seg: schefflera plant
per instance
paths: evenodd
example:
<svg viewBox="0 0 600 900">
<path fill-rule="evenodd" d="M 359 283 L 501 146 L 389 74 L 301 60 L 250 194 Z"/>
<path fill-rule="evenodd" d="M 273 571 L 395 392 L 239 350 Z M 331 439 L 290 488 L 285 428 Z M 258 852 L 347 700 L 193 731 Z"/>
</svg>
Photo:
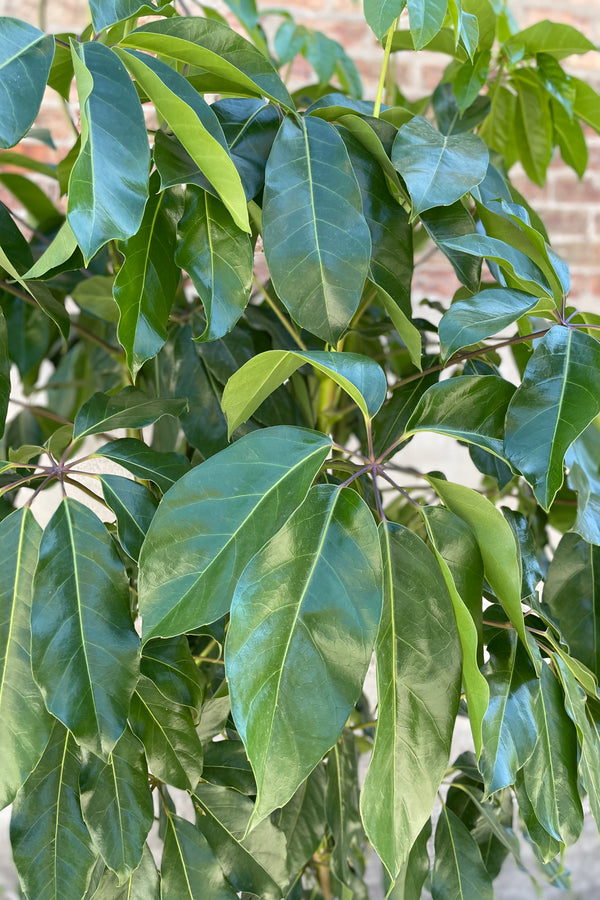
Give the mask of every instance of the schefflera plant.
<svg viewBox="0 0 600 900">
<path fill-rule="evenodd" d="M 600 811 L 599 667 L 600 543 L 600 319 L 570 306 L 568 269 L 551 248 L 543 224 L 506 175 L 515 160 L 540 184 L 555 148 L 580 176 L 587 160 L 582 123 L 600 132 L 600 97 L 565 71 L 560 60 L 595 47 L 573 27 L 543 22 L 520 31 L 504 4 L 486 0 L 367 0 L 364 17 L 382 44 L 381 78 L 375 99 L 362 99 L 357 71 L 340 44 L 285 17 L 269 48 L 259 13 L 252 3 L 228 2 L 243 37 L 212 9 L 193 17 L 167 3 L 93 0 L 85 33 L 50 35 L 14 18 L 0 18 L 0 183 L 15 197 L 15 210 L 0 204 L 0 414 L 6 420 L 12 365 L 25 392 L 3 436 L 0 604 L 0 801 L 13 804 L 10 839 L 24 894 L 33 899 L 365 898 L 364 859 L 378 854 L 390 898 L 492 898 L 493 881 L 509 853 L 522 867 L 516 824 L 533 848 L 543 875 L 559 888 L 569 884 L 561 857 L 582 831 L 584 793 L 598 822 Z M 23 137 L 49 139 L 33 126 L 47 84 L 66 101 L 76 89 L 80 120 L 74 145 L 55 168 L 13 148 Z M 413 262 L 428 241 L 445 253 L 461 284 L 436 325 L 411 308 Z M 436 472 L 418 472 L 402 454 L 413 436 L 429 431 L 465 444 L 484 481 L 480 490 L 446 480 L 444 455 Z M 392 80 L 391 54 L 426 48 L 448 55 L 449 64 L 433 96 L 409 103 Z M 299 52 L 313 65 L 315 81 L 290 94 L 282 75 Z M 474 750 L 448 764 L 457 714 L 469 718 Z M 63 497 L 44 530 L 35 520 L 37 498 L 58 482 Z M 361 691 L 374 652 L 377 676 L 376 713 Z M 112 512 L 109 526 L 72 493 L 77 486 Z M 499 349 L 514 354 L 518 384 L 502 376 Z M 153 857 L 146 840 L 156 817 L 163 850 Z M 364 783 L 359 787 L 357 754 L 371 754 Z M 170 789 L 188 792 L 195 815 L 188 813 Z M 565 534 L 551 549 L 548 525 Z"/>
</svg>

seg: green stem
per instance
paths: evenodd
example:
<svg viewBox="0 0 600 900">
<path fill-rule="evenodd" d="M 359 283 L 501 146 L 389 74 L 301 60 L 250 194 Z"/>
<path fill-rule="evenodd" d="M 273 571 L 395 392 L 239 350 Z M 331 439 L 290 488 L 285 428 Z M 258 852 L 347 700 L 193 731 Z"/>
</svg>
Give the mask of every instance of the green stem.
<svg viewBox="0 0 600 900">
<path fill-rule="evenodd" d="M 396 30 L 398 22 L 398 17 L 393 23 L 386 36 L 386 41 L 385 45 L 384 58 L 381 69 L 377 93 L 374 105 L 373 115 L 376 119 L 379 117 L 385 85 L 391 51 L 393 36 Z"/>
</svg>

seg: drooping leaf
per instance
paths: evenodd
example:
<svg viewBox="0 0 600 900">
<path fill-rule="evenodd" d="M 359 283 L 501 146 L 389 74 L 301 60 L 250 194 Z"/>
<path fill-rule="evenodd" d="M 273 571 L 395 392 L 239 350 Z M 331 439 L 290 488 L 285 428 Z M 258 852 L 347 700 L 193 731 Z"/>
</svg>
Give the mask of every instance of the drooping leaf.
<svg viewBox="0 0 600 900">
<path fill-rule="evenodd" d="M 494 894 L 491 878 L 484 865 L 479 848 L 472 835 L 464 824 L 447 806 L 443 805 L 436 829 L 435 838 L 435 859 L 431 881 L 431 893 L 434 900 L 493 900 Z"/>
<path fill-rule="evenodd" d="M 3 574 L 0 585 L 0 718 L 3 724 L 2 740 L 0 744 L 0 809 L 9 804 L 39 760 L 50 735 L 52 720 L 45 707 L 41 693 L 32 676 L 30 656 L 30 614 L 33 574 L 37 560 L 41 531 L 30 510 L 25 507 L 12 513 L 0 522 L 0 540 L 3 556 Z"/>
<path fill-rule="evenodd" d="M 133 387 L 126 387 L 116 394 L 95 393 L 83 405 L 77 413 L 74 425 L 74 438 L 80 438 L 124 427 L 131 428 L 140 428 L 153 423 L 163 415 L 176 416 L 186 408 L 186 401 L 178 399 L 169 399 L 152 397 L 144 392 Z"/>
<path fill-rule="evenodd" d="M 243 185 L 248 200 L 253 199 L 263 188 L 266 163 L 280 123 L 280 119 L 277 110 L 272 103 L 267 103 L 262 100 L 238 97 L 221 99 L 211 106 L 220 122 Z"/>
<path fill-rule="evenodd" d="M 322 435 L 302 429 L 282 426 L 253 432 L 206 461 L 179 480 L 163 499 L 150 528 L 140 556 L 139 600 L 143 623 L 144 642 L 154 637 L 170 637 L 214 621 L 227 612 L 239 577 L 248 561 L 277 530 L 304 498 L 313 479 L 331 446 L 329 439 Z"/>
<path fill-rule="evenodd" d="M 569 447 L 600 412 L 600 344 L 593 338 L 578 330 L 562 326 L 554 326 L 538 343 L 527 365 L 522 382 L 514 395 L 507 411 L 505 449 L 508 460 L 529 482 L 540 505 L 547 511 L 564 480 L 564 456 Z"/>
<path fill-rule="evenodd" d="M 552 836 L 544 827 L 537 818 L 524 784 L 523 772 L 519 771 L 517 778 L 515 792 L 519 810 L 519 814 L 524 826 L 524 833 L 533 846 L 535 855 L 543 865 L 553 860 L 558 854 L 562 854 L 565 848 L 564 844 Z"/>
<path fill-rule="evenodd" d="M 446 14 L 448 4 L 447 0 L 407 0 L 409 15 L 410 30 L 416 50 L 422 49 L 437 35 L 441 28 Z"/>
<path fill-rule="evenodd" d="M 237 228 L 222 202 L 202 189 L 187 185 L 184 215 L 178 225 L 178 239 L 176 261 L 189 275 L 203 304 L 206 320 L 205 331 L 195 339 L 204 340 L 216 340 L 231 331 L 247 305 L 252 287 L 253 261 L 253 250 L 249 235 Z"/>
<path fill-rule="evenodd" d="M 293 318 L 303 327 L 334 345 L 348 325 L 360 301 L 370 261 L 370 233 L 362 211 L 360 190 L 343 140 L 331 124 L 309 115 L 298 123 L 288 117 L 281 126 L 272 148 L 266 170 L 263 210 L 263 236 L 265 252 L 274 286 Z"/>
<path fill-rule="evenodd" d="M 530 69 L 519 69 L 512 78 L 512 85 L 516 90 L 517 95 L 515 107 L 514 130 L 514 138 L 519 157 L 528 176 L 535 183 L 541 186 L 545 183 L 547 168 L 551 160 L 553 148 L 553 133 L 548 94 L 542 88 L 534 71 Z"/>
<path fill-rule="evenodd" d="M 377 413 L 386 395 L 387 383 L 383 369 L 374 361 L 368 357 L 353 353 L 322 351 L 298 351 L 270 350 L 255 356 L 233 374 L 224 389 L 221 404 L 227 419 L 230 434 L 250 417 L 266 397 L 282 384 L 299 368 L 308 362 L 318 371 L 330 377 L 346 391 L 357 405 L 365 418 L 370 419 Z"/>
<path fill-rule="evenodd" d="M 132 438 L 120 438 L 104 445 L 96 451 L 97 455 L 110 459 L 122 466 L 138 478 L 154 482 L 163 492 L 167 491 L 175 482 L 190 470 L 189 461 L 181 454 L 174 452 L 161 452 L 151 449 L 142 441 Z"/>
<path fill-rule="evenodd" d="M 411 362 L 417 369 L 422 370 L 421 358 L 422 354 L 422 337 L 418 329 L 403 311 L 398 303 L 380 285 L 376 285 L 376 297 L 386 311 L 400 338 L 405 345 Z"/>
<path fill-rule="evenodd" d="M 234 789 L 247 796 L 256 796 L 256 786 L 250 763 L 247 756 L 243 743 L 238 740 L 209 742 L 204 749 L 204 764 L 202 776 L 204 780 L 212 784 Z M 296 827 L 300 825 L 296 816 L 297 811 L 300 818 L 299 801 L 295 806 L 293 797 L 289 805 L 293 805 L 284 820 L 289 821 Z M 297 871 L 308 860 L 302 860 L 297 867 L 290 867 Z M 303 793 L 306 783 L 298 790 L 297 794 Z M 279 827 L 285 831 L 283 820 L 279 822 Z"/>
<path fill-rule="evenodd" d="M 11 390 L 9 346 L 7 324 L 1 308 L 0 309 L 0 438 L 4 433 L 5 424 Z"/>
<path fill-rule="evenodd" d="M 158 873 L 150 849 L 146 843 L 140 865 L 123 884 L 119 884 L 117 877 L 110 869 L 106 868 L 91 896 L 86 895 L 84 900 L 159 900 L 160 892 Z"/>
<path fill-rule="evenodd" d="M 325 766 L 321 763 L 311 773 L 284 807 L 277 821 L 278 826 L 285 835 L 288 847 L 288 862 L 290 870 L 293 874 L 300 872 L 316 852 L 326 832 L 325 800 L 326 788 Z"/>
<path fill-rule="evenodd" d="M 394 887 L 388 894 L 389 900 L 421 900 L 423 887 L 430 868 L 430 861 L 427 846 L 432 830 L 431 819 L 428 819 L 419 835 L 410 850 L 407 861 L 396 879 Z"/>
<path fill-rule="evenodd" d="M 141 15 L 155 15 L 164 7 L 168 6 L 168 0 L 159 0 L 156 4 L 148 0 L 90 0 L 90 9 L 94 30 L 98 32 L 125 19 Z"/>
<path fill-rule="evenodd" d="M 392 147 L 392 162 L 405 181 L 412 199 L 414 215 L 434 207 L 452 205 L 482 181 L 486 174 L 489 160 L 487 147 L 479 137 L 470 133 L 443 135 L 423 116 L 416 116 L 401 127 Z"/>
<path fill-rule="evenodd" d="M 204 695 L 204 685 L 200 671 L 191 654 L 187 638 L 184 635 L 170 639 L 149 641 L 143 648 L 139 670 L 150 679 L 166 699 L 178 704 L 187 706 L 194 710 L 199 709 Z"/>
<path fill-rule="evenodd" d="M 71 45 L 80 105 L 81 125 L 81 148 L 69 179 L 68 221 L 83 253 L 86 264 L 109 240 L 126 240 L 138 231 L 148 195 L 148 174 L 150 155 L 143 112 L 136 91 L 122 63 L 112 50 L 99 42 Z"/>
<path fill-rule="evenodd" d="M 14 146 L 27 132 L 36 117 L 42 100 L 54 54 L 54 39 L 52 35 L 47 35 L 33 26 L 16 18 L 2 17 L 0 21 L 0 148 L 4 149 Z"/>
<path fill-rule="evenodd" d="M 465 235 L 457 238 L 449 237 L 444 242 L 449 249 L 479 257 L 483 257 L 499 265 L 507 279 L 509 287 L 527 291 L 538 297 L 546 296 L 551 297 L 552 293 L 546 278 L 540 268 L 518 249 L 499 239 L 476 233 Z"/>
<path fill-rule="evenodd" d="M 67 219 L 65 219 L 52 241 L 37 260 L 30 266 L 23 276 L 24 280 L 33 280 L 44 276 L 53 269 L 70 260 L 77 249 L 77 240 Z"/>
<path fill-rule="evenodd" d="M 328 755 L 326 770 L 326 791 L 325 796 L 326 818 L 334 840 L 334 847 L 331 857 L 330 865 L 332 872 L 341 883 L 350 889 L 353 881 L 351 866 L 354 854 L 355 845 L 364 840 L 364 831 L 361 820 L 359 806 L 358 775 L 358 757 L 354 735 L 351 729 L 345 728 Z"/>
<path fill-rule="evenodd" d="M 81 764 L 79 750 L 71 734 L 60 722 L 56 722 L 44 754 L 18 794 L 13 807 L 10 830 L 13 856 L 22 887 L 29 897 L 34 897 L 38 900 L 60 900 L 66 896 L 83 897 L 97 857 L 80 811 L 78 778 Z"/>
<path fill-rule="evenodd" d="M 94 513 L 77 501 L 67 498 L 61 503 L 46 529 L 42 538 L 33 589 L 31 625 L 32 629 L 32 663 L 34 675 L 41 688 L 48 709 L 70 728 L 79 743 L 103 758 L 108 756 L 125 727 L 130 698 L 134 689 L 139 669 L 139 640 L 133 627 L 129 607 L 129 593 L 124 569 L 107 530 Z"/>
<path fill-rule="evenodd" d="M 458 351 L 498 333 L 534 308 L 538 303 L 538 298 L 520 291 L 503 288 L 490 288 L 464 299 L 454 302 L 443 316 L 439 325 L 439 334 L 443 358 L 447 360 Z"/>
<path fill-rule="evenodd" d="M 107 762 L 89 753 L 85 759 L 80 776 L 81 805 L 84 820 L 96 847 L 108 867 L 117 875 L 120 882 L 129 878 L 140 863 L 146 840 L 154 819 L 152 798 L 148 783 L 147 768 L 142 745 L 130 731 L 126 730 L 113 749 Z"/>
<path fill-rule="evenodd" d="M 124 550 L 133 559 L 137 561 L 143 540 L 159 502 L 146 487 L 131 479 L 116 475 L 100 475 L 104 499 L 116 515 L 118 536 Z"/>
<path fill-rule="evenodd" d="M 276 535 L 259 551 L 243 572 L 233 600 L 225 654 L 234 721 L 245 744 L 257 781 L 257 800 L 252 821 L 260 821 L 287 800 L 336 741 L 359 695 L 372 652 L 381 608 L 380 555 L 373 516 L 356 492 L 321 484 L 310 491 L 305 501 Z M 318 706 L 312 701 L 317 688 L 321 694 Z M 297 725 L 291 731 L 288 724 L 292 717 Z"/>
<path fill-rule="evenodd" d="M 565 459 L 568 470 L 568 485 L 578 493 L 577 504 L 577 517 L 572 529 L 592 544 L 600 545 L 600 431 L 596 422 L 592 422 L 568 449 Z"/>
<path fill-rule="evenodd" d="M 361 812 L 366 832 L 394 880 L 407 861 L 409 852 L 430 814 L 448 762 L 452 734 L 460 697 L 461 653 L 451 600 L 435 557 L 418 536 L 402 526 L 381 524 L 380 531 L 384 568 L 384 607 L 376 648 L 379 713 L 373 753 L 361 795 Z"/>
<path fill-rule="evenodd" d="M 231 885 L 227 882 L 205 836 L 189 822 L 171 813 L 167 818 L 167 826 L 161 866 L 161 900 L 220 900 L 234 900 L 238 895 Z"/>
<path fill-rule="evenodd" d="M 476 233 L 475 224 L 473 218 L 465 208 L 460 200 L 448 206 L 443 206 L 423 211 L 420 217 L 430 237 L 449 260 L 458 278 L 470 291 L 478 292 L 480 287 L 482 266 L 481 259 L 460 250 L 456 250 L 446 243 L 448 239 Z"/>
</svg>

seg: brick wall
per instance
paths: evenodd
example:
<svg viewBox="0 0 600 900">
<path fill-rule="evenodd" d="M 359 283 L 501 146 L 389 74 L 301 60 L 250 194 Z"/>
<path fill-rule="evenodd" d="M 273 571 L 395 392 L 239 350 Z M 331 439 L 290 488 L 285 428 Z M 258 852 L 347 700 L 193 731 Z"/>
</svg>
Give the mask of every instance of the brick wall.
<svg viewBox="0 0 600 900">
<path fill-rule="evenodd" d="M 600 312 L 600 137 L 588 129 L 589 149 L 589 167 L 581 183 L 572 171 L 563 165 L 558 155 L 550 167 L 547 184 L 543 190 L 530 184 L 523 174 L 513 169 L 514 182 L 541 214 L 546 224 L 554 247 L 570 265 L 572 277 L 571 298 L 575 305 Z M 354 60 L 363 79 L 366 97 L 372 97 L 376 86 L 382 54 L 373 36 L 363 21 L 362 4 L 353 0 L 280 0 L 276 5 L 288 9 L 297 21 L 321 30 L 341 43 Z M 522 0 L 511 6 L 520 26 L 524 27 L 545 18 L 571 24 L 581 30 L 596 44 L 600 43 L 600 0 L 590 0 L 586 3 L 568 3 L 563 0 Z M 428 93 L 435 85 L 447 59 L 439 54 L 421 53 L 418 57 L 397 53 L 394 61 L 399 85 L 407 96 L 414 97 Z M 49 91 L 38 124 L 51 128 L 58 150 L 54 155 L 39 144 L 28 142 L 27 152 L 56 161 L 73 142 L 73 133 L 59 99 L 54 92 Z M 415 298 L 426 296 L 445 300 L 453 290 L 454 279 L 440 253 L 435 253 L 418 266 L 414 283 Z M 47 30 L 54 31 L 82 29 L 87 23 L 87 6 L 84 0 L 47 0 L 45 13 Z M 568 70 L 600 90 L 600 54 L 589 54 L 569 59 Z M 0 14 L 16 16 L 38 24 L 38 0 L 0 0 Z M 291 74 L 291 84 L 311 77 L 309 68 L 301 61 Z M 267 27 L 273 31 L 282 19 L 271 15 L 266 21 Z M 276 4 L 267 0 L 258 0 L 264 10 Z M 186 7 L 195 8 L 193 3 L 186 1 Z M 225 12 L 217 1 L 213 4 Z"/>
</svg>

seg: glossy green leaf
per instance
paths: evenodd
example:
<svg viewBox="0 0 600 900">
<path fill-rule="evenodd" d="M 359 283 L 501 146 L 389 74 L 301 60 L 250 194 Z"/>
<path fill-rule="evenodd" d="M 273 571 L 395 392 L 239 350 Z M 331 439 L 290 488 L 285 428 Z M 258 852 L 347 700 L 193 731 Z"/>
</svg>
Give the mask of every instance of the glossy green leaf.
<svg viewBox="0 0 600 900">
<path fill-rule="evenodd" d="M 400 128 L 392 149 L 392 162 L 405 181 L 411 196 L 414 214 L 439 206 L 450 206 L 479 184 L 486 175 L 489 160 L 487 147 L 481 139 L 471 133 L 443 135 L 422 116 L 416 116 Z"/>
<path fill-rule="evenodd" d="M 462 237 L 446 239 L 444 243 L 449 249 L 479 257 L 483 257 L 493 262 L 497 263 L 510 280 L 509 287 L 516 287 L 521 290 L 527 290 L 535 296 L 551 296 L 552 294 L 546 278 L 540 268 L 518 249 L 496 238 L 478 234 L 468 234 Z"/>
<path fill-rule="evenodd" d="M 428 819 L 412 847 L 405 865 L 396 879 L 394 887 L 388 894 L 389 900 L 421 900 L 423 887 L 430 869 L 430 861 L 427 847 L 432 831 L 431 819 Z"/>
<path fill-rule="evenodd" d="M 478 292 L 480 287 L 482 266 L 481 259 L 460 250 L 455 250 L 445 242 L 459 236 L 475 234 L 475 224 L 473 218 L 460 201 L 457 202 L 446 207 L 439 207 L 421 212 L 421 220 L 431 238 L 449 260 L 459 280 L 472 292 Z"/>
<path fill-rule="evenodd" d="M 117 522 L 117 531 L 121 545 L 125 551 L 133 559 L 137 561 L 143 540 L 159 502 L 147 488 L 131 479 L 116 475 L 101 475 L 100 480 L 105 501 L 115 514 Z"/>
<path fill-rule="evenodd" d="M 204 748 L 204 764 L 202 776 L 204 780 L 212 784 L 234 789 L 247 796 L 256 796 L 256 786 L 250 763 L 247 756 L 243 743 L 238 740 L 209 742 Z M 300 816 L 301 800 L 294 804 L 292 799 L 288 805 L 294 805 L 285 818 L 293 824 L 294 828 L 299 824 L 296 813 Z M 295 872 L 308 860 L 304 859 L 294 868 Z M 306 783 L 298 789 L 297 794 L 303 794 Z M 278 825 L 285 831 L 282 820 Z"/>
<path fill-rule="evenodd" d="M 555 839 L 543 826 L 537 818 L 530 800 L 525 789 L 522 770 L 518 775 L 515 787 L 515 794 L 518 805 L 520 818 L 524 826 L 523 831 L 533 846 L 535 855 L 542 864 L 548 863 L 559 854 L 563 853 L 565 848 L 563 843 Z"/>
<path fill-rule="evenodd" d="M 473 533 L 465 523 L 450 511 L 440 507 L 424 507 L 423 514 L 429 539 L 434 553 L 441 570 L 452 603 L 462 654 L 462 678 L 476 754 L 481 754 L 482 738 L 482 722 L 489 703 L 489 688 L 479 669 L 481 629 L 481 599 L 483 591 L 483 564 Z"/>
<path fill-rule="evenodd" d="M 365 19 L 374 33 L 378 40 L 382 39 L 406 5 L 406 0 L 364 0 L 363 6 Z"/>
<path fill-rule="evenodd" d="M 407 0 L 409 16 L 410 30 L 413 40 L 415 49 L 419 50 L 426 46 L 439 32 L 443 24 L 447 9 L 448 0 Z"/>
<path fill-rule="evenodd" d="M 565 461 L 568 468 L 568 485 L 578 493 L 577 506 L 577 517 L 572 530 L 578 533 L 586 540 L 600 546 L 600 431 L 597 422 L 592 422 L 570 447 L 565 457 Z"/>
<path fill-rule="evenodd" d="M 538 678 L 514 630 L 496 636 L 488 646 L 490 658 L 484 670 L 490 693 L 489 706 L 483 721 L 483 750 L 478 762 L 484 779 L 486 794 L 490 794 L 515 782 L 518 772 L 532 754 L 537 738 L 537 726 L 534 710 L 534 705 L 540 689 Z"/>
<path fill-rule="evenodd" d="M 370 263 L 370 233 L 362 211 L 360 189 L 343 141 L 333 126 L 323 120 L 310 116 L 298 122 L 289 118 L 283 122 L 273 145 L 266 168 L 263 210 L 263 236 L 265 252 L 275 289 L 294 319 L 303 327 L 332 344 L 336 343 L 348 325 L 359 304 Z"/>
<path fill-rule="evenodd" d="M 206 103 L 184 78 L 166 64 L 150 56 L 132 51 L 118 51 L 120 56 L 139 85 L 152 101 L 157 111 L 165 120 L 204 175 L 209 180 L 231 214 L 236 225 L 244 231 L 250 231 L 245 196 L 239 175 L 225 146 L 224 136 L 216 118 Z"/>
<path fill-rule="evenodd" d="M 444 360 L 448 359 L 459 350 L 477 343 L 500 332 L 533 309 L 538 303 L 538 298 L 520 291 L 503 288 L 490 288 L 464 299 L 454 302 L 443 316 L 439 325 L 439 332 L 441 348 Z"/>
<path fill-rule="evenodd" d="M 13 807 L 10 831 L 13 856 L 23 891 L 37 900 L 64 900 L 65 896 L 82 897 L 84 893 L 97 857 L 80 811 L 78 779 L 80 768 L 80 753 L 72 735 L 60 722 L 56 722 L 44 754 L 18 794 Z"/>
<path fill-rule="evenodd" d="M 274 105 L 263 100 L 239 97 L 222 99 L 213 104 L 212 108 L 220 122 L 242 182 L 248 200 L 254 198 L 263 188 L 266 162 L 280 123 L 278 112 Z"/>
<path fill-rule="evenodd" d="M 85 759 L 80 776 L 81 805 L 84 820 L 96 847 L 108 867 L 115 872 L 121 882 L 129 878 L 140 863 L 146 839 L 154 820 L 154 812 L 143 748 L 138 739 L 127 729 L 113 749 L 107 762 L 89 753 Z"/>
<path fill-rule="evenodd" d="M 161 900 L 234 900 L 238 895 L 230 884 L 226 881 L 222 871 L 204 835 L 191 823 L 175 815 L 168 815 L 164 847 L 161 866 Z"/>
<path fill-rule="evenodd" d="M 79 743 L 105 759 L 124 730 L 130 698 L 134 689 L 139 668 L 139 640 L 131 622 L 128 587 L 123 566 L 107 530 L 94 513 L 77 501 L 65 498 L 54 514 L 42 538 L 33 589 L 31 625 L 32 629 L 32 665 L 35 678 L 41 688 L 48 709 L 69 727 Z"/>
<path fill-rule="evenodd" d="M 41 693 L 32 676 L 30 656 L 30 613 L 33 575 L 37 561 L 41 530 L 29 509 L 21 508 L 0 521 L 0 542 L 3 554 L 3 574 L 0 591 L 0 715 L 3 725 L 3 735 L 0 744 L 0 809 L 9 804 L 39 760 L 50 735 L 52 720 L 46 710 Z"/>
<path fill-rule="evenodd" d="M 150 771 L 155 776 L 168 784 L 183 790 L 188 790 L 197 784 L 201 774 L 203 761 L 201 742 L 196 733 L 190 709 L 167 700 L 155 685 L 145 675 L 141 676 L 131 703 L 130 716 L 130 726 L 133 732 L 143 743 Z"/>
<path fill-rule="evenodd" d="M 418 329 L 403 311 L 400 306 L 388 293 L 385 289 L 376 284 L 376 297 L 387 313 L 401 340 L 406 346 L 411 363 L 418 369 L 422 370 L 422 337 Z"/>
<path fill-rule="evenodd" d="M 244 571 L 235 592 L 225 650 L 226 665 L 234 720 L 245 745 L 257 780 L 257 801 L 252 822 L 260 821 L 276 808 L 283 805 L 336 741 L 359 695 L 371 656 L 381 609 L 380 554 L 373 516 L 356 492 L 327 485 L 313 487 L 305 501 L 277 534 L 255 556 Z M 312 702 L 315 689 L 321 694 L 318 707 Z M 298 679 L 298 661 L 302 661 L 302 679 Z M 292 717 L 297 724 L 292 732 L 288 724 Z M 343 655 L 336 643 L 342 640 Z M 333 633 L 330 622 L 337 622 Z"/>
<path fill-rule="evenodd" d="M 514 34 L 505 45 L 507 51 L 511 52 L 513 48 L 524 51 L 525 56 L 535 56 L 539 53 L 547 53 L 559 59 L 575 54 L 584 53 L 596 49 L 595 45 L 579 31 L 571 25 L 564 23 L 553 22 L 546 19 Z"/>
<path fill-rule="evenodd" d="M 254 807 L 251 801 L 236 791 L 210 784 L 200 783 L 194 791 L 193 798 L 198 811 L 196 824 L 206 838 L 226 877 L 237 891 L 246 891 L 266 900 L 279 900 L 285 893 L 289 880 L 286 862 L 286 842 L 284 834 L 268 819 L 260 823 L 245 837 L 246 830 Z"/>
<path fill-rule="evenodd" d="M 144 641 L 157 636 L 168 637 L 188 631 L 218 619 L 228 611 L 238 578 L 251 558 L 277 530 L 304 498 L 316 473 L 330 450 L 330 440 L 324 436 L 307 430 L 281 426 L 249 434 L 203 463 L 185 476 L 165 495 L 148 533 L 140 558 L 139 600 L 143 623 Z M 195 525 L 190 532 L 190 520 Z"/>
<path fill-rule="evenodd" d="M 559 683 L 549 666 L 543 665 L 541 671 L 540 687 L 533 709 L 538 735 L 533 752 L 523 767 L 524 785 L 537 818 L 550 835 L 568 845 L 574 843 L 580 834 L 583 823 L 583 814 L 577 786 L 577 738 L 575 728 L 564 709 L 564 696 Z"/>
<path fill-rule="evenodd" d="M 148 0 L 90 0 L 89 4 L 94 30 L 98 32 L 114 24 L 138 15 L 155 15 L 164 7 L 168 5 L 169 0 L 160 0 L 155 4 Z"/>
<path fill-rule="evenodd" d="M 355 846 L 364 840 L 364 831 L 361 820 L 359 806 L 358 775 L 358 757 L 354 735 L 351 729 L 345 728 L 340 737 L 329 752 L 326 769 L 326 787 L 325 800 L 327 821 L 334 840 L 334 846 L 330 863 L 332 872 L 341 883 L 350 889 L 353 881 L 351 866 Z"/>
<path fill-rule="evenodd" d="M 1 17 L 0 25 L 0 148 L 8 148 L 16 145 L 29 129 L 37 115 L 42 100 L 54 53 L 54 39 L 52 35 L 47 35 L 33 26 L 16 18 Z"/>
<path fill-rule="evenodd" d="M 459 440 L 476 445 L 504 460 L 504 422 L 508 405 L 515 390 L 514 385 L 497 376 L 464 375 L 460 377 L 446 380 L 430 387 L 421 398 L 406 427 L 406 435 L 426 431 L 430 431 L 451 436 Z"/>
<path fill-rule="evenodd" d="M 448 807 L 443 805 L 436 829 L 435 838 L 435 861 L 432 873 L 430 888 L 433 900 L 493 900 L 494 893 L 491 879 L 484 865 L 479 848 L 472 835 L 463 823 Z"/>
<path fill-rule="evenodd" d="M 28 269 L 23 276 L 23 280 L 33 280 L 41 278 L 54 268 L 60 266 L 72 257 L 77 248 L 77 241 L 69 223 L 66 219 L 48 246 L 41 255 Z"/>
<path fill-rule="evenodd" d="M 133 387 L 126 387 L 116 394 L 95 393 L 83 405 L 75 417 L 74 430 L 74 438 L 79 438 L 94 434 L 107 432 L 119 428 L 141 428 L 151 424 L 164 415 L 176 416 L 186 408 L 186 401 L 182 400 L 151 397 L 144 392 Z"/>
<path fill-rule="evenodd" d="M 325 799 L 326 791 L 325 765 L 320 764 L 311 773 L 288 802 L 282 809 L 277 822 L 278 826 L 285 835 L 288 847 L 288 862 L 291 873 L 299 873 L 313 856 L 320 844 L 326 831 Z"/>
<path fill-rule="evenodd" d="M 90 895 L 86 894 L 84 900 L 159 900 L 160 893 L 158 873 L 150 849 L 146 843 L 140 864 L 133 874 L 121 885 L 112 871 L 107 868 L 102 875 L 97 886 Z"/>
<path fill-rule="evenodd" d="M 97 455 L 110 459 L 122 466 L 138 478 L 154 482 L 163 492 L 167 491 L 175 482 L 190 470 L 189 461 L 181 454 L 173 452 L 161 452 L 151 449 L 143 441 L 132 438 L 120 438 L 104 445 L 96 451 Z"/>
<path fill-rule="evenodd" d="M 148 173 L 150 155 L 143 112 L 135 89 L 122 63 L 111 50 L 99 42 L 72 45 L 72 53 L 81 112 L 81 148 L 69 179 L 68 221 L 83 253 L 86 263 L 110 240 L 125 240 L 138 231 L 148 195 Z"/>
<path fill-rule="evenodd" d="M 361 794 L 361 811 L 366 833 L 394 880 L 407 861 L 410 849 L 431 813 L 448 761 L 460 693 L 461 653 L 451 600 L 435 557 L 418 536 L 401 525 L 379 526 L 384 566 L 384 607 L 376 647 L 378 706 L 378 720 L 372 757 Z"/>
<path fill-rule="evenodd" d="M 600 344 L 593 338 L 578 330 L 562 326 L 554 326 L 538 343 L 527 365 L 522 383 L 515 393 L 508 409 L 506 424 L 505 452 L 509 461 L 529 482 L 541 506 L 547 511 L 564 480 L 564 456 L 569 447 L 600 412 Z"/>
<path fill-rule="evenodd" d="M 162 54 L 178 61 L 214 74 L 227 83 L 235 86 L 242 94 L 269 98 L 292 112 L 295 108 L 290 95 L 266 55 L 226 25 L 212 19 L 187 16 L 148 23 L 137 28 L 121 41 L 121 46 L 130 47 Z"/>
<path fill-rule="evenodd" d="M 156 639 L 145 644 L 141 658 L 140 671 L 150 679 L 166 699 L 178 704 L 187 706 L 194 710 L 200 709 L 204 695 L 204 683 L 200 671 L 191 654 L 187 638 L 182 636 L 165 640 Z"/>
<path fill-rule="evenodd" d="M 280 385 L 287 381 L 296 370 L 308 362 L 319 372 L 331 378 L 348 393 L 366 419 L 372 418 L 383 404 L 387 390 L 387 382 L 383 370 L 374 360 L 358 354 L 328 351 L 298 351 L 270 350 L 255 356 L 233 374 L 225 387 L 221 403 L 228 422 L 229 434 L 250 418 L 261 403 Z"/>
<path fill-rule="evenodd" d="M 119 341 L 126 351 L 128 365 L 134 382 L 141 366 L 159 352 L 167 337 L 167 323 L 180 278 L 180 271 L 173 258 L 176 244 L 176 226 L 181 214 L 181 205 L 178 197 L 171 191 L 156 192 L 158 178 L 153 178 L 151 184 L 152 192 L 145 209 L 140 228 L 133 236 L 118 246 L 125 258 L 116 276 L 114 283 L 114 298 L 119 308 L 120 316 L 117 332 Z"/>
<path fill-rule="evenodd" d="M 517 93 L 515 108 L 514 131 L 515 142 L 519 157 L 528 176 L 535 183 L 541 186 L 545 183 L 547 168 L 551 160 L 553 148 L 553 132 L 548 95 L 542 88 L 535 73 L 529 69 L 517 70 L 512 80 L 512 84 Z"/>
<path fill-rule="evenodd" d="M 202 334 L 197 336 L 197 340 L 216 340 L 232 330 L 248 303 L 252 285 L 253 263 L 253 249 L 249 235 L 237 228 L 222 202 L 200 188 L 188 185 L 186 192 L 185 211 L 177 227 L 178 235 L 176 262 L 188 273 L 203 304 L 206 320 L 206 326 Z"/>
</svg>

